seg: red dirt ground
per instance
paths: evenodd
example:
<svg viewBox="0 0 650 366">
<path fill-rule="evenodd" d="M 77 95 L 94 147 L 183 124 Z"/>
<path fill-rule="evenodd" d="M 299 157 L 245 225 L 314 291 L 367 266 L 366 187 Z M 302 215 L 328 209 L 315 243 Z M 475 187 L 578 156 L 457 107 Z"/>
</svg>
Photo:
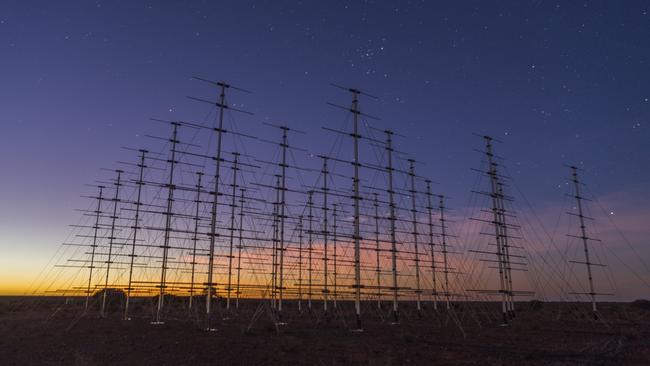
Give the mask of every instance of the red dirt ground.
<svg viewBox="0 0 650 366">
<path fill-rule="evenodd" d="M 374 304 L 364 304 L 364 331 L 360 333 L 350 331 L 353 320 L 340 314 L 351 314 L 351 304 L 339 302 L 339 309 L 326 322 L 318 303 L 314 304 L 316 312 L 298 314 L 295 303 L 286 303 L 284 320 L 289 324 L 279 327 L 279 334 L 265 307 L 260 307 L 260 302 L 243 302 L 240 311 L 225 321 L 223 309 L 215 320 L 216 332 L 204 331 L 205 322 L 196 315 L 191 316 L 178 299 L 168 301 L 165 325 L 151 325 L 152 313 L 151 299 L 138 299 L 134 305 L 133 320 L 120 320 L 119 304 L 112 304 L 107 318 L 100 318 L 95 307 L 82 317 L 82 299 L 73 299 L 72 304 L 65 304 L 63 298 L 0 298 L 0 365 L 216 365 L 453 365 L 487 364 L 510 365 L 650 365 L 650 310 L 638 304 L 615 303 L 602 305 L 601 320 L 593 321 L 582 310 L 586 305 L 559 303 L 545 303 L 537 307 L 527 303 L 518 304 L 517 318 L 507 327 L 500 327 L 495 304 L 465 304 L 454 307 L 453 317 L 445 311 L 435 312 L 428 307 L 419 318 L 408 303 L 403 302 L 400 325 L 391 325 L 386 314 L 374 310 Z M 252 313 L 258 309 L 264 310 L 248 332 Z"/>
</svg>

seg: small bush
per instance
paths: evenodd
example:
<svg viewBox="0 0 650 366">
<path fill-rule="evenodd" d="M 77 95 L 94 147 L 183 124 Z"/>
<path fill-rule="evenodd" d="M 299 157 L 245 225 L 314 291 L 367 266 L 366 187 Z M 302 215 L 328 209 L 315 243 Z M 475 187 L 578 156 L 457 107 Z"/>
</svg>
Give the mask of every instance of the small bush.
<svg viewBox="0 0 650 366">
<path fill-rule="evenodd" d="M 638 300 L 634 300 L 631 304 L 633 307 L 646 310 L 650 310 L 650 300 L 644 299 L 636 299 Z"/>
<path fill-rule="evenodd" d="M 538 311 L 542 309 L 543 307 L 543 302 L 540 300 L 532 300 L 529 302 L 530 308 L 531 310 Z"/>
<path fill-rule="evenodd" d="M 416 341 L 416 339 L 413 335 L 409 334 L 402 334 L 402 341 L 406 343 L 412 343 Z"/>
</svg>

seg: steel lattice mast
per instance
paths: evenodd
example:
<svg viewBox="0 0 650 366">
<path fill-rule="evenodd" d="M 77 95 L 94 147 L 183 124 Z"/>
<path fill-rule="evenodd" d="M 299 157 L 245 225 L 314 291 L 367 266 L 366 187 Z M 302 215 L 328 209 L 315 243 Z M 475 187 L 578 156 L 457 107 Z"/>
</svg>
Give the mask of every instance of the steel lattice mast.
<svg viewBox="0 0 650 366">
<path fill-rule="evenodd" d="M 486 149 L 485 154 L 488 161 L 488 174 L 490 181 L 493 217 L 493 224 L 495 231 L 495 236 L 497 249 L 498 267 L 500 286 L 499 292 L 501 293 L 502 301 L 502 311 L 504 324 L 508 323 L 509 298 L 508 293 L 508 275 L 506 270 L 507 264 L 504 248 L 502 228 L 502 217 L 499 212 L 500 208 L 499 198 L 501 195 L 498 190 L 498 175 L 492 147 L 492 138 L 485 135 Z"/>
<path fill-rule="evenodd" d="M 210 129 L 216 132 L 216 153 L 212 158 L 215 162 L 214 185 L 211 211 L 209 239 L 210 237 L 207 280 L 206 287 L 206 330 L 212 331 L 217 330 L 211 327 L 211 302 L 213 294 L 214 276 L 214 257 L 216 236 L 219 236 L 216 225 L 217 221 L 219 189 L 222 158 L 222 154 L 223 134 L 227 132 L 224 128 L 224 113 L 226 109 L 237 112 L 248 114 L 252 113 L 231 107 L 226 104 L 226 89 L 232 89 L 247 93 L 251 91 L 236 87 L 222 81 L 213 81 L 197 77 L 192 78 L 202 81 L 218 87 L 219 89 L 219 96 L 216 102 L 199 98 L 189 97 L 191 99 L 216 106 L 218 110 L 217 127 Z M 236 135 L 251 137 L 234 132 L 230 132 Z M 201 128 L 207 128 L 204 126 L 198 126 Z"/>
<path fill-rule="evenodd" d="M 308 308 L 310 312 L 312 309 L 312 259 L 313 243 L 312 232 L 313 212 L 312 213 L 313 205 L 313 191 L 310 190 L 308 193 Z"/>
<path fill-rule="evenodd" d="M 273 309 L 277 308 L 277 298 L 278 276 L 277 274 L 278 270 L 278 261 L 279 263 L 278 254 L 279 230 L 279 221 L 278 217 L 279 213 L 280 189 L 280 175 L 276 175 L 276 183 L 275 187 L 276 197 L 273 203 L 273 228 L 272 226 L 273 234 L 273 238 L 272 271 L 272 283 L 271 304 Z"/>
<path fill-rule="evenodd" d="M 140 161 L 138 165 L 139 169 L 139 177 L 136 182 L 137 188 L 136 199 L 135 203 L 136 207 L 134 219 L 134 223 L 132 227 L 133 231 L 132 248 L 130 256 L 128 282 L 125 302 L 124 317 L 125 320 L 129 320 L 129 307 L 132 288 L 133 269 L 135 257 L 136 257 L 135 252 L 137 237 L 137 233 L 139 228 L 140 216 L 141 198 L 142 188 L 144 184 L 143 179 L 144 170 L 146 166 L 145 163 L 145 158 L 148 151 L 143 149 L 142 149 L 138 151 L 141 153 L 140 157 Z"/>
<path fill-rule="evenodd" d="M 396 221 L 393 182 L 393 174 L 392 155 L 393 151 L 392 142 L 392 138 L 393 132 L 387 129 L 385 133 L 387 137 L 385 148 L 387 152 L 388 165 L 386 169 L 388 174 L 388 185 L 389 203 L 390 215 L 389 219 L 390 223 L 391 252 L 392 276 L 392 283 L 393 299 L 392 303 L 393 323 L 399 323 L 398 305 L 398 291 L 397 268 L 396 228 L 395 225 Z"/>
<path fill-rule="evenodd" d="M 303 239 L 303 217 L 301 214 L 298 219 L 299 219 L 298 226 L 298 311 L 301 312 L 302 310 L 302 288 L 303 284 L 302 277 L 302 255 L 303 249 L 302 251 Z"/>
<path fill-rule="evenodd" d="M 218 204 L 219 190 L 220 172 L 221 162 L 223 133 L 224 109 L 226 108 L 225 91 L 229 86 L 228 84 L 221 82 L 216 83 L 220 87 L 219 100 L 216 104 L 219 111 L 218 122 L 218 126 L 215 130 L 217 137 L 217 149 L 215 159 L 214 188 L 212 193 L 213 197 L 211 212 L 210 235 L 209 255 L 208 266 L 206 300 L 206 321 L 208 330 L 214 330 L 211 326 L 211 306 L 213 282 L 214 260 L 215 243 L 217 234 L 216 229 L 217 210 Z"/>
<path fill-rule="evenodd" d="M 279 265 L 279 297 L 278 312 L 279 320 L 281 323 L 284 288 L 284 270 L 285 234 L 285 228 L 286 186 L 286 152 L 288 147 L 287 134 L 288 127 L 281 126 L 283 133 L 281 147 L 282 152 L 281 173 L 281 178 L 279 210 L 279 248 L 280 252 Z"/>
<path fill-rule="evenodd" d="M 324 156 L 321 156 L 323 163 L 322 171 L 323 177 L 323 184 L 322 188 L 323 192 L 323 204 L 322 208 L 323 220 L 323 231 L 322 229 L 324 251 L 323 256 L 323 261 L 324 273 L 323 278 L 324 282 L 323 295 L 323 303 L 324 311 L 327 312 L 328 308 L 328 296 L 329 292 L 328 285 L 328 232 L 328 192 L 328 158 Z"/>
<path fill-rule="evenodd" d="M 195 280 L 196 256 L 197 244 L 199 239 L 198 234 L 199 224 L 200 218 L 199 218 L 201 198 L 201 192 L 203 187 L 202 182 L 203 172 L 197 172 L 196 175 L 197 177 L 195 207 L 195 214 L 193 219 L 194 223 L 194 229 L 192 239 L 193 246 L 192 249 L 191 274 L 190 280 L 189 301 L 188 309 L 192 309 L 193 305 L 193 301 L 195 288 Z"/>
<path fill-rule="evenodd" d="M 377 303 L 378 309 L 381 309 L 382 298 L 381 295 L 381 278 L 380 255 L 381 250 L 380 247 L 379 214 L 378 193 L 373 193 L 374 198 L 373 201 L 374 213 L 375 227 L 375 231 L 376 257 L 376 268 L 377 294 Z"/>
<path fill-rule="evenodd" d="M 437 310 L 437 299 L 438 295 L 437 286 L 437 280 L 436 271 L 434 233 L 433 214 L 432 212 L 433 208 L 432 203 L 431 182 L 430 180 L 426 180 L 427 209 L 428 223 L 428 228 L 429 244 L 431 256 L 432 289 L 432 294 L 433 306 L 434 310 Z"/>
<path fill-rule="evenodd" d="M 175 188 L 174 183 L 174 174 L 176 162 L 176 146 L 178 142 L 178 128 L 181 124 L 177 122 L 171 122 L 173 129 L 172 136 L 170 140 L 171 144 L 171 157 L 169 161 L 170 172 L 169 179 L 167 186 L 168 189 L 167 204 L 165 215 L 164 242 L 163 243 L 163 255 L 161 267 L 160 287 L 154 324 L 162 324 L 162 312 L 164 304 L 164 299 L 166 283 L 166 277 L 168 254 L 170 245 L 171 227 L 173 213 L 172 211 L 174 199 L 174 192 Z"/>
<path fill-rule="evenodd" d="M 238 241 L 238 245 L 237 247 L 238 251 L 237 255 L 237 259 L 236 292 L 236 308 L 239 309 L 239 303 L 241 292 L 240 288 L 241 272 L 241 257 L 243 246 L 243 226 L 244 216 L 245 194 L 246 188 L 240 188 L 240 205 L 239 218 Z"/>
<path fill-rule="evenodd" d="M 510 318 L 514 318 L 514 296 L 528 296 L 533 295 L 534 291 L 514 291 L 512 271 L 517 270 L 523 271 L 527 269 L 515 266 L 525 266 L 526 255 L 511 254 L 511 248 L 524 248 L 517 246 L 513 246 L 508 242 L 514 239 L 524 239 L 513 236 L 509 236 L 508 229 L 513 227 L 515 231 L 520 227 L 507 222 L 506 218 L 515 216 L 508 215 L 505 205 L 505 201 L 512 201 L 511 197 L 505 195 L 501 180 L 506 178 L 498 172 L 497 158 L 493 151 L 493 138 L 489 136 L 481 136 L 485 141 L 485 149 L 483 153 L 487 161 L 487 169 L 477 171 L 486 175 L 489 181 L 489 191 L 471 191 L 475 193 L 487 196 L 491 202 L 491 210 L 480 210 L 490 214 L 490 218 L 470 218 L 470 220 L 482 222 L 493 228 L 494 243 L 488 242 L 488 245 L 497 247 L 495 251 L 477 250 L 467 250 L 470 252 L 491 255 L 495 255 L 497 259 L 480 259 L 481 262 L 496 263 L 496 267 L 488 264 L 488 268 L 496 269 L 498 273 L 499 289 L 467 289 L 478 293 L 493 294 L 501 296 L 501 309 L 503 320 L 503 325 L 507 325 Z M 511 257 L 521 259 L 521 261 L 512 262 Z M 446 229 L 446 222 L 442 220 L 442 226 Z M 491 235 L 487 232 L 481 232 L 480 235 Z M 445 234 L 444 239 L 450 235 Z M 445 253 L 447 251 L 445 242 Z M 447 267 L 446 272 L 450 272 Z"/>
<path fill-rule="evenodd" d="M 97 207 L 95 211 L 95 223 L 93 227 L 93 243 L 91 247 L 91 256 L 89 270 L 88 283 L 86 293 L 85 305 L 84 308 L 86 312 L 88 308 L 91 290 L 92 278 L 94 266 L 95 256 L 97 245 L 98 234 L 101 211 L 101 206 L 103 198 L 103 190 L 105 187 L 101 185 L 98 185 L 99 191 L 97 198 Z"/>
<path fill-rule="evenodd" d="M 354 178 L 353 185 L 354 191 L 353 195 L 354 203 L 354 254 L 355 276 L 355 305 L 357 329 L 362 330 L 361 319 L 361 278 L 360 255 L 360 243 L 361 239 L 360 232 L 360 204 L 359 181 L 359 169 L 360 165 L 359 158 L 359 140 L 360 136 L 358 128 L 358 119 L 360 112 L 358 106 L 358 98 L 360 91 L 354 89 L 350 89 L 352 96 L 352 105 L 351 110 L 353 114 L 354 164 Z"/>
<path fill-rule="evenodd" d="M 238 163 L 239 153 L 233 152 L 232 174 L 231 206 L 230 223 L 230 236 L 229 241 L 228 264 L 227 294 L 226 309 L 230 309 L 232 285 L 232 269 L 234 240 L 235 224 L 236 196 L 237 185 Z"/>
<path fill-rule="evenodd" d="M 362 238 L 360 228 L 360 202 L 361 198 L 359 190 L 360 179 L 359 172 L 361 165 L 359 157 L 359 141 L 362 137 L 359 131 L 359 115 L 370 117 L 363 113 L 359 109 L 359 96 L 363 94 L 377 100 L 377 98 L 354 88 L 348 88 L 333 84 L 331 85 L 351 93 L 352 102 L 349 108 L 340 106 L 332 103 L 327 103 L 333 106 L 340 108 L 352 113 L 353 121 L 353 128 L 351 133 L 341 131 L 331 130 L 338 133 L 342 133 L 353 138 L 353 152 L 354 158 L 352 162 L 354 172 L 353 177 L 353 194 L 354 208 L 353 212 L 354 220 L 353 225 L 354 255 L 354 291 L 356 326 L 355 331 L 362 331 L 361 312 L 361 288 L 363 287 L 361 283 L 361 261 L 360 257 L 361 243 Z"/>
<path fill-rule="evenodd" d="M 114 183 L 115 187 L 115 194 L 113 200 L 113 209 L 111 219 L 111 226 L 109 240 L 109 245 L 108 254 L 106 262 L 106 274 L 103 294 L 102 298 L 101 311 L 101 316 L 104 317 L 106 316 L 106 302 L 108 289 L 108 285 L 110 272 L 110 266 L 112 258 L 112 252 L 115 238 L 115 226 L 117 218 L 117 210 L 118 204 L 120 200 L 119 197 L 120 187 L 122 186 L 121 181 L 121 174 L 124 172 L 121 170 L 114 170 L 117 174 L 116 182 Z"/>
<path fill-rule="evenodd" d="M 337 204 L 332 204 L 332 240 L 333 252 L 332 256 L 333 260 L 333 307 L 337 308 L 338 287 L 338 283 L 337 264 L 337 256 L 338 258 L 337 249 L 338 240 L 337 237 L 337 215 Z"/>
<path fill-rule="evenodd" d="M 594 288 L 592 269 L 592 263 L 590 258 L 588 240 L 591 240 L 587 235 L 586 226 L 584 221 L 585 217 L 583 213 L 582 201 L 585 199 L 581 194 L 580 187 L 580 183 L 578 178 L 577 167 L 571 166 L 570 168 L 572 172 L 572 182 L 574 183 L 576 204 L 578 209 L 578 215 L 580 227 L 580 239 L 582 240 L 584 253 L 585 262 L 583 263 L 586 267 L 589 287 L 589 294 L 592 307 L 592 311 L 595 319 L 598 319 L 596 300 L 596 294 Z"/>
<path fill-rule="evenodd" d="M 443 259 L 444 288 L 444 294 L 446 298 L 446 306 L 448 310 L 450 307 L 450 299 L 449 280 L 448 276 L 449 272 L 448 261 L 447 238 L 448 236 L 446 232 L 446 221 L 445 214 L 444 195 L 438 195 L 439 201 L 440 218 L 439 219 L 441 227 L 441 240 Z"/>
<path fill-rule="evenodd" d="M 420 272 L 418 240 L 418 227 L 416 201 L 416 193 L 417 195 L 415 180 L 415 160 L 409 158 L 409 172 L 408 174 L 411 180 L 411 187 L 410 191 L 412 206 L 412 225 L 414 246 L 416 281 L 416 287 L 417 307 L 418 315 L 421 315 L 421 293 Z"/>
<path fill-rule="evenodd" d="M 504 261 L 504 267 L 506 275 L 506 283 L 508 299 L 507 303 L 509 316 L 514 317 L 514 294 L 512 280 L 512 267 L 510 259 L 510 255 L 507 226 L 504 201 L 503 184 L 499 182 L 497 183 L 498 189 L 498 208 L 497 212 L 500 217 L 502 238 L 502 242 Z"/>
</svg>

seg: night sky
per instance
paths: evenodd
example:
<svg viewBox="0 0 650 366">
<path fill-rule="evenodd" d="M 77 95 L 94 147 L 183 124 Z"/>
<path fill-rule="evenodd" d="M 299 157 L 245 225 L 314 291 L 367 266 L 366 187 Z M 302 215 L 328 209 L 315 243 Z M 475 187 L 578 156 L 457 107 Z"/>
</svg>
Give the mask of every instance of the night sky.
<svg viewBox="0 0 650 366">
<path fill-rule="evenodd" d="M 565 183 L 569 173 L 563 164 L 576 164 L 583 168 L 583 177 L 607 213 L 602 225 L 613 221 L 648 260 L 650 161 L 650 4 L 646 1 L 500 1 L 489 5 L 484 1 L 230 1 L 143 2 L 139 1 L 3 1 L 0 6 L 0 168 L 0 293 L 15 291 L 39 271 L 62 242 L 78 215 L 73 209 L 86 206 L 87 184 L 107 175 L 99 168 L 116 168 L 115 161 L 134 158 L 120 146 L 140 146 L 143 134 L 167 134 L 168 128 L 152 122 L 148 118 L 203 120 L 207 110 L 185 96 L 216 98 L 214 90 L 190 78 L 194 75 L 216 80 L 222 79 L 250 90 L 254 94 L 233 93 L 230 101 L 256 115 L 241 118 L 242 129 L 263 137 L 274 130 L 261 128 L 261 121 L 286 124 L 307 131 L 298 144 L 317 153 L 326 150 L 332 141 L 320 126 L 340 125 L 341 114 L 325 102 L 348 103 L 348 95 L 328 85 L 334 83 L 357 87 L 379 97 L 378 101 L 362 99 L 361 109 L 382 119 L 374 127 L 395 129 L 408 139 L 396 138 L 396 146 L 426 163 L 420 172 L 441 183 L 435 188 L 451 197 L 450 204 L 460 210 L 467 200 L 474 171 L 482 157 L 473 150 L 482 148 L 482 141 L 471 133 L 490 134 L 504 142 L 496 146 L 515 181 L 541 216 L 554 216 L 567 190 Z"/>
</svg>

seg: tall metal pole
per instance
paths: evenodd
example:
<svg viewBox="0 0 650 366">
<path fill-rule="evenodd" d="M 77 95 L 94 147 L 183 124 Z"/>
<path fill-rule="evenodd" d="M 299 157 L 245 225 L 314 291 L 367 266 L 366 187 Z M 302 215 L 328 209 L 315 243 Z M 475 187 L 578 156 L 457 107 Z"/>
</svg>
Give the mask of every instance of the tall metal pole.
<svg viewBox="0 0 650 366">
<path fill-rule="evenodd" d="M 303 284 L 302 277 L 302 253 L 303 231 L 303 216 L 301 215 L 299 216 L 298 231 L 298 282 L 299 286 L 298 287 L 298 311 L 301 312 L 302 310 L 301 306 L 302 300 L 302 288 Z"/>
<path fill-rule="evenodd" d="M 358 129 L 358 118 L 360 113 L 358 107 L 358 99 L 359 91 L 355 90 L 351 90 L 352 96 L 352 108 L 354 127 L 353 131 L 354 145 L 354 226 L 354 254 L 355 276 L 355 305 L 357 330 L 362 330 L 361 319 L 361 278 L 360 255 L 360 204 L 359 181 L 359 169 L 360 165 L 359 158 L 359 141 L 360 135 Z"/>
<path fill-rule="evenodd" d="M 378 206 L 379 208 L 378 199 L 378 193 L 373 193 L 374 197 L 373 205 L 374 207 L 375 231 L 376 257 L 376 270 L 377 292 L 377 303 L 378 309 L 381 309 L 382 296 L 381 293 L 381 279 L 380 256 L 380 242 L 379 219 L 380 219 L 379 215 Z"/>
<path fill-rule="evenodd" d="M 392 131 L 385 131 L 387 136 L 386 149 L 388 157 L 388 165 L 387 169 L 388 175 L 388 192 L 389 196 L 390 222 L 391 249 L 392 269 L 393 310 L 392 308 L 393 316 L 393 323 L 399 323 L 398 305 L 398 293 L 397 270 L 397 257 L 395 220 L 396 221 L 393 184 L 393 177 L 392 154 L 393 150 L 392 145 Z"/>
<path fill-rule="evenodd" d="M 134 220 L 133 231 L 132 248 L 130 256 L 129 273 L 127 290 L 125 302 L 124 316 L 124 320 L 129 320 L 129 308 L 132 286 L 133 269 L 134 263 L 137 234 L 139 227 L 140 217 L 141 196 L 142 186 L 144 185 L 143 176 L 145 165 L 145 156 L 148 151 L 141 149 L 140 161 L 138 165 L 139 169 L 139 178 L 136 182 L 137 187 L 136 202 L 136 208 Z"/>
<path fill-rule="evenodd" d="M 207 330 L 214 330 L 211 326 L 211 307 L 213 280 L 215 242 L 217 234 L 216 229 L 216 223 L 219 191 L 220 169 L 221 164 L 223 125 L 225 102 L 225 90 L 227 85 L 223 83 L 218 83 L 220 89 L 219 102 L 216 104 L 219 108 L 218 126 L 215 130 L 217 133 L 217 148 L 215 160 L 214 188 L 211 215 L 209 256 L 207 282 L 206 304 Z"/>
<path fill-rule="evenodd" d="M 328 308 L 328 296 L 329 292 L 328 285 L 328 230 L 329 230 L 328 223 L 328 184 L 328 170 L 327 157 L 323 157 L 323 171 L 322 169 L 323 177 L 323 204 L 322 208 L 323 212 L 323 237 L 324 253 L 323 258 L 324 274 L 323 278 L 324 282 L 323 295 L 323 300 L 324 312 L 327 312 Z"/>
<path fill-rule="evenodd" d="M 239 309 L 239 303 L 241 292 L 240 288 L 241 272 L 241 255 L 243 247 L 243 221 L 244 215 L 245 193 L 245 188 L 240 188 L 240 203 L 239 220 L 238 241 L 238 245 L 237 247 L 238 251 L 237 256 L 236 295 L 236 308 Z"/>
<path fill-rule="evenodd" d="M 279 222 L 278 218 L 280 195 L 280 176 L 276 174 L 276 183 L 275 187 L 276 195 L 275 201 L 273 204 L 274 209 L 273 216 L 273 253 L 272 258 L 273 262 L 272 271 L 272 300 L 271 305 L 274 310 L 277 306 L 277 296 L 278 278 L 277 274 L 278 270 L 278 261 L 279 263 L 278 254 L 279 230 Z"/>
<path fill-rule="evenodd" d="M 446 305 L 447 309 L 450 309 L 450 295 L 448 273 L 449 275 L 447 242 L 446 225 L 445 212 L 444 199 L 444 195 L 439 195 L 440 225 L 441 223 L 441 239 L 443 258 L 444 289 L 444 294 L 446 298 Z"/>
<path fill-rule="evenodd" d="M 337 236 L 337 204 L 333 204 L 332 219 L 333 223 L 332 224 L 332 236 L 333 252 L 332 256 L 333 260 L 333 306 L 336 310 L 337 306 L 337 299 L 338 295 L 337 290 L 337 256 L 338 258 L 337 251 L 337 245 L 338 241 Z"/>
<path fill-rule="evenodd" d="M 428 229 L 429 242 L 431 257 L 432 288 L 433 306 L 434 310 L 437 310 L 437 296 L 438 298 L 437 284 L 435 255 L 434 232 L 433 217 L 432 212 L 433 208 L 432 204 L 431 181 L 426 179 L 427 199 Z"/>
<path fill-rule="evenodd" d="M 197 172 L 197 185 L 196 183 L 197 193 L 195 203 L 195 215 L 193 219 L 194 221 L 194 230 L 192 239 L 193 245 L 192 253 L 191 272 L 190 290 L 189 293 L 190 296 L 189 301 L 189 309 L 192 309 L 193 305 L 193 301 L 195 288 L 195 270 L 197 262 L 196 261 L 196 251 L 198 240 L 199 216 L 201 199 L 202 181 L 203 172 Z"/>
<path fill-rule="evenodd" d="M 501 228 L 501 218 L 499 214 L 499 207 L 498 178 L 496 164 L 493 159 L 492 144 L 492 138 L 488 136 L 485 136 L 486 146 L 486 154 L 488 161 L 488 174 L 490 179 L 493 217 L 497 250 L 498 264 L 498 268 L 500 280 L 500 291 L 502 299 L 502 311 L 504 324 L 508 324 L 508 318 L 507 314 L 508 310 L 507 301 L 507 282 L 506 277 Z"/>
<path fill-rule="evenodd" d="M 591 300 L 593 314 L 596 320 L 598 317 L 594 286 L 592 272 L 592 263 L 590 259 L 588 241 L 584 219 L 582 204 L 583 197 L 581 196 L 580 185 L 578 178 L 577 167 L 573 166 L 571 167 L 572 173 L 572 178 L 575 188 L 575 194 L 578 210 L 578 214 L 581 232 L 581 239 L 582 239 L 589 285 L 589 293 Z"/>
<path fill-rule="evenodd" d="M 312 254 L 313 246 L 312 231 L 313 211 L 312 213 L 313 205 L 313 191 L 309 191 L 308 194 L 308 308 L 310 312 L 312 308 Z"/>
<path fill-rule="evenodd" d="M 163 255 L 161 267 L 160 288 L 157 306 L 156 316 L 154 324 L 161 324 L 163 323 L 161 319 L 164 302 L 164 298 L 166 283 L 166 277 L 168 254 L 170 243 L 172 215 L 173 215 L 172 210 L 174 198 L 174 192 L 175 188 L 174 183 L 174 173 L 176 162 L 176 146 L 178 142 L 177 135 L 180 123 L 172 122 L 173 128 L 172 138 L 170 139 L 171 145 L 171 159 L 169 160 L 170 172 L 169 181 L 167 185 L 168 189 L 167 206 L 165 215 L 166 219 L 164 234 Z"/>
<path fill-rule="evenodd" d="M 227 292 L 226 309 L 230 309 L 231 298 L 232 282 L 232 273 L 233 251 L 234 242 L 235 222 L 236 195 L 237 183 L 238 161 L 239 153 L 233 153 L 234 159 L 232 167 L 232 178 L 231 205 L 230 226 L 230 230 L 228 262 L 228 269 Z"/>
<path fill-rule="evenodd" d="M 498 189 L 498 213 L 500 217 L 502 239 L 502 243 L 504 259 L 504 267 L 506 278 L 507 294 L 508 302 L 507 300 L 508 313 L 510 317 L 514 317 L 514 296 L 512 278 L 512 268 L 510 260 L 508 237 L 504 201 L 503 184 L 500 182 L 497 183 Z"/>
<path fill-rule="evenodd" d="M 279 276 L 279 292 L 278 317 L 281 322 L 284 284 L 283 285 L 284 274 L 284 258 L 285 246 L 284 242 L 285 226 L 286 186 L 286 151 L 288 146 L 287 133 L 288 128 L 284 127 L 282 129 L 283 133 L 281 146 L 282 150 L 281 177 L 281 190 L 280 195 L 281 195 L 279 211 L 280 215 L 279 239 L 280 260 Z"/>
<path fill-rule="evenodd" d="M 95 224 L 93 228 L 93 242 L 91 252 L 91 257 L 89 269 L 89 273 L 85 304 L 85 310 L 87 311 L 89 304 L 90 295 L 91 291 L 92 278 L 94 266 L 95 254 L 97 246 L 98 233 L 100 216 L 101 212 L 101 206 L 103 198 L 103 189 L 106 187 L 99 185 L 99 193 L 97 199 L 97 208 L 95 212 Z"/>
<path fill-rule="evenodd" d="M 112 262 L 112 251 L 115 238 L 115 225 L 117 217 L 117 210 L 119 199 L 119 193 L 121 185 L 121 174 L 124 172 L 121 170 L 116 170 L 117 176 L 115 186 L 115 195 L 113 201 L 113 210 L 111 218 L 111 226 L 109 240 L 109 248 L 108 252 L 105 282 L 103 294 L 102 299 L 101 312 L 101 316 L 104 317 L 106 316 L 106 303 L 109 277 L 110 273 L 110 265 Z"/>
<path fill-rule="evenodd" d="M 421 315 L 421 293 L 419 257 L 418 239 L 417 220 L 416 197 L 415 172 L 414 164 L 415 160 L 409 159 L 409 175 L 411 179 L 411 190 L 410 190 L 412 205 L 412 223 L 414 247 L 415 262 L 416 280 L 416 295 L 417 299 L 416 303 L 417 307 L 418 315 Z"/>
</svg>

